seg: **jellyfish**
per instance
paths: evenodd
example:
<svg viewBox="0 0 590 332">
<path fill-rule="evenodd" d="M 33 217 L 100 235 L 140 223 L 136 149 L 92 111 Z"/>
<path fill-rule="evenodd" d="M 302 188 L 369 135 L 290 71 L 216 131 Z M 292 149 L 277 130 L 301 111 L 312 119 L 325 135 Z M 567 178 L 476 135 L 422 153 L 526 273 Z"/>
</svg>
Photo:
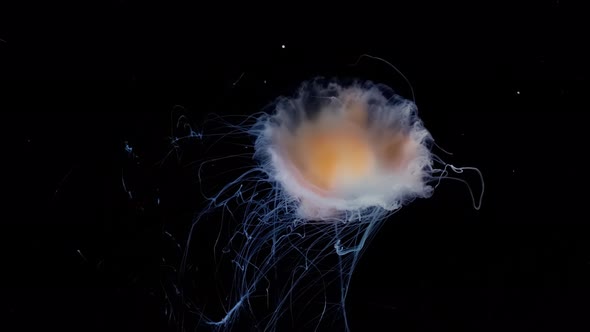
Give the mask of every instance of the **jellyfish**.
<svg viewBox="0 0 590 332">
<path fill-rule="evenodd" d="M 191 240 L 203 222 L 212 222 L 204 216 L 217 209 L 229 209 L 234 223 L 228 236 L 216 235 L 216 250 L 232 267 L 228 290 L 220 300 L 222 309 L 215 314 L 199 311 L 199 321 L 218 330 L 230 330 L 243 319 L 248 320 L 245 329 L 268 331 L 281 330 L 281 321 L 287 317 L 294 319 L 293 311 L 318 310 L 307 317 L 316 317 L 304 329 L 320 330 L 328 315 L 337 314 L 344 330 L 350 330 L 346 309 L 346 298 L 354 269 L 368 243 L 389 216 L 417 198 L 430 198 L 442 178 L 460 179 L 448 175 L 450 170 L 460 173 L 466 169 L 479 170 L 452 166 L 433 153 L 434 139 L 419 117 L 415 102 L 404 98 L 387 86 L 370 81 L 315 78 L 303 83 L 292 96 L 281 97 L 274 101 L 270 110 L 249 118 L 253 123 L 230 125 L 231 132 L 251 136 L 253 151 L 250 156 L 254 163 L 210 198 L 208 205 L 194 220 L 185 248 L 182 271 L 186 270 Z M 335 298 L 329 299 L 326 290 L 331 287 L 337 290 Z M 241 206 L 240 215 L 236 216 L 238 209 L 228 208 L 231 204 Z M 481 198 L 473 205 L 479 210 Z"/>
</svg>

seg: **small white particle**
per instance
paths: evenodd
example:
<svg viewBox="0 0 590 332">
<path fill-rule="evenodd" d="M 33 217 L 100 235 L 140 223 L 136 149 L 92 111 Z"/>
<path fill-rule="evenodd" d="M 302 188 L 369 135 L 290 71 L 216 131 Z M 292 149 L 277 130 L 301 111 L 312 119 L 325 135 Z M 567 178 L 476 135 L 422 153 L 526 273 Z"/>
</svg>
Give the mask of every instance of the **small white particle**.
<svg viewBox="0 0 590 332">
<path fill-rule="evenodd" d="M 282 46 L 281 44 L 281 48 L 284 49 L 286 49 L 284 48 L 286 47 L 284 43 Z"/>
<path fill-rule="evenodd" d="M 79 255 L 81 256 L 84 261 L 87 261 L 86 257 L 83 255 L 80 249 L 79 249 L 77 250 L 76 250 Z"/>
<path fill-rule="evenodd" d="M 516 91 L 516 94 L 519 95 L 520 95 L 520 91 Z"/>
<path fill-rule="evenodd" d="M 241 80 L 245 73 L 246 72 L 242 72 L 241 75 L 231 84 L 234 86 Z"/>
</svg>

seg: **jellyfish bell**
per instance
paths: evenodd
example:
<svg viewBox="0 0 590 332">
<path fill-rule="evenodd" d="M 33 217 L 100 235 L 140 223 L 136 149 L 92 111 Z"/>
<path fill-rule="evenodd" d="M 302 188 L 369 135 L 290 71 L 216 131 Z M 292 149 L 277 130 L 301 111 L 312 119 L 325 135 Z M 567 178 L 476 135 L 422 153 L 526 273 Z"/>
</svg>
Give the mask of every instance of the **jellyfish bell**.
<svg viewBox="0 0 590 332">
<path fill-rule="evenodd" d="M 372 82 L 354 82 L 348 85 L 341 85 L 334 81 L 317 79 L 303 84 L 294 97 L 280 99 L 272 116 L 260 118 L 258 125 L 264 129 L 255 147 L 269 161 L 270 173 L 289 195 L 299 200 L 299 215 L 305 219 L 329 218 L 350 211 L 380 208 L 390 211 L 397 209 L 406 201 L 418 197 L 429 197 L 433 190 L 429 183 L 433 162 L 429 147 L 432 138 L 418 117 L 415 104 Z"/>
</svg>

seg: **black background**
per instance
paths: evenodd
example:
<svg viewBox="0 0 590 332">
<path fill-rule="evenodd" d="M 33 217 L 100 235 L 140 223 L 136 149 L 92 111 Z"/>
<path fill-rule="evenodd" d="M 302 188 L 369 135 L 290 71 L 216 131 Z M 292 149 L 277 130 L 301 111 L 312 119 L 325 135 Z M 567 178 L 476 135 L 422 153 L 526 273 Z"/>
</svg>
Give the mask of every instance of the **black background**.
<svg viewBox="0 0 590 332">
<path fill-rule="evenodd" d="M 438 143 L 455 155 L 442 157 L 451 164 L 479 167 L 485 176 L 486 190 L 481 211 L 473 210 L 466 188 L 459 183 L 443 182 L 432 199 L 416 201 L 388 220 L 368 248 L 356 270 L 347 302 L 352 331 L 587 331 L 590 306 L 590 237 L 586 213 L 586 119 L 589 66 L 584 8 L 568 1 L 539 1 L 534 4 L 381 4 L 358 3 L 317 6 L 297 2 L 266 5 L 119 2 L 20 4 L 2 11 L 0 50 L 2 152 L 4 213 L 1 224 L 0 322 L 2 331 L 35 331 L 41 329 L 81 331 L 163 331 L 177 328 L 169 322 L 162 284 L 171 283 L 161 258 L 170 256 L 170 233 L 182 240 L 201 199 L 194 169 L 186 166 L 201 157 L 199 143 L 183 146 L 185 157 L 159 164 L 170 150 L 171 126 L 181 113 L 197 128 L 207 113 L 251 115 L 279 95 L 291 92 L 301 81 L 319 75 L 351 75 L 384 83 L 410 98 L 408 86 L 394 70 L 379 62 L 365 59 L 359 66 L 349 66 L 365 53 L 388 59 L 408 77 L 415 91 L 420 114 Z M 476 191 L 480 190 L 476 176 L 465 175 Z M 132 196 L 123 189 L 122 176 Z M 134 152 L 125 151 L 126 141 Z"/>
</svg>

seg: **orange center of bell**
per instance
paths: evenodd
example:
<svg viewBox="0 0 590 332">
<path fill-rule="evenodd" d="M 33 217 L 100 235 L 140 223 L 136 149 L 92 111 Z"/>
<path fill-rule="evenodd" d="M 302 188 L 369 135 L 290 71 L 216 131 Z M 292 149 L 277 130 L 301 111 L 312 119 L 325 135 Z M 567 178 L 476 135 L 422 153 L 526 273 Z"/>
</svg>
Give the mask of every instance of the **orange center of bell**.
<svg viewBox="0 0 590 332">
<path fill-rule="evenodd" d="M 347 183 L 356 181 L 367 174 L 370 169 L 371 155 L 370 148 L 367 141 L 358 133 L 354 130 L 341 130 L 320 131 L 307 136 L 302 144 L 305 148 L 303 155 L 303 175 L 313 184 L 323 189 L 329 190 L 340 183 Z"/>
</svg>

